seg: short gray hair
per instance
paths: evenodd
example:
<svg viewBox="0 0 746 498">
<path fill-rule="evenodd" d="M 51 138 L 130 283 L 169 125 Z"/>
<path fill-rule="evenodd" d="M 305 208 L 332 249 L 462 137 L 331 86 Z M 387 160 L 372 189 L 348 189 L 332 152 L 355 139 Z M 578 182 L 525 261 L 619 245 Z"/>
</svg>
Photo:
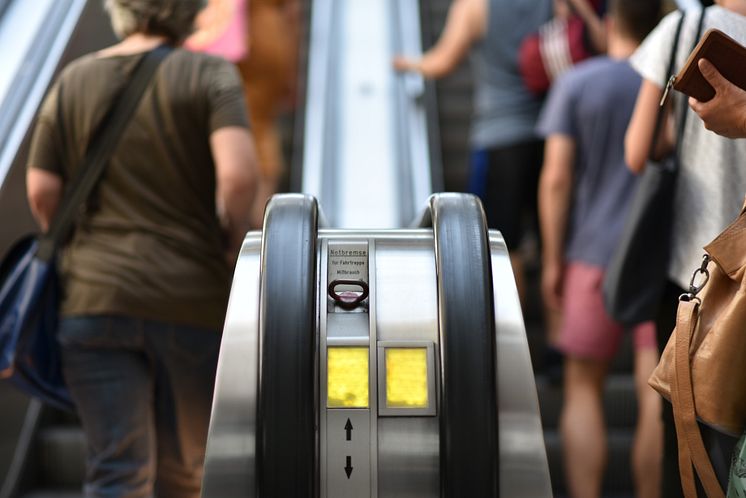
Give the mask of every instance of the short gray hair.
<svg viewBox="0 0 746 498">
<path fill-rule="evenodd" d="M 191 34 L 194 28 L 194 20 L 199 11 L 205 7 L 207 0 L 105 0 L 104 5 L 110 16 L 113 28 L 118 37 L 124 38 L 135 33 L 140 33 L 165 36 L 173 43 L 180 43 Z"/>
</svg>

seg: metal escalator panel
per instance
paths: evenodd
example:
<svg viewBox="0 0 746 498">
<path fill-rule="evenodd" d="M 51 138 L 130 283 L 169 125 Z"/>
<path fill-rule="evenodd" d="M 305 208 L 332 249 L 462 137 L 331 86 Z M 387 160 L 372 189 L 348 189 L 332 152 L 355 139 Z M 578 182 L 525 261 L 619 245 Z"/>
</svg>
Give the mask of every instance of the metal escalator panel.
<svg viewBox="0 0 746 498">
<path fill-rule="evenodd" d="M 404 77 L 394 73 L 391 62 L 395 53 L 420 53 L 419 4 L 418 0 L 316 0 L 313 5 L 307 89 L 302 191 L 316 197 L 327 216 L 331 226 L 342 228 L 393 228 L 407 226 L 432 191 L 431 162 L 425 107 L 425 85 L 420 77 L 411 75 Z"/>
<path fill-rule="evenodd" d="M 4 253 L 12 241 L 24 233 L 32 231 L 34 227 L 26 202 L 24 181 L 26 156 L 35 116 L 45 94 L 57 72 L 70 60 L 113 43 L 115 39 L 103 9 L 103 2 L 99 0 L 0 0 L 0 103 L 0 213 L 14 213 L 3 218 L 3 230 L 0 234 L 0 254 Z"/>
<path fill-rule="evenodd" d="M 0 20 L 0 45 L 3 55 L 0 59 L 0 185 L 7 174 L 9 169 L 49 84 L 87 0 L 37 0 L 33 2 L 15 0 L 7 4 L 4 15 Z"/>
<path fill-rule="evenodd" d="M 248 234 L 238 262 L 221 349 L 205 467 L 203 498 L 274 496 L 340 498 L 501 496 L 515 498 L 547 498 L 551 491 L 535 387 L 522 316 L 507 249 L 499 233 L 487 230 L 479 203 L 472 195 L 434 195 L 422 228 L 404 230 L 321 229 L 316 233 L 265 220 L 264 234 Z M 271 211 L 284 203 L 274 198 L 265 219 L 278 221 Z M 308 409 L 315 411 L 314 436 L 309 436 Z M 286 252 L 304 248 L 305 257 L 292 257 Z M 312 272 L 308 251 L 313 252 L 316 270 Z M 297 195 L 288 200 L 312 205 Z M 307 271 L 292 270 L 304 260 Z M 313 313 L 308 314 L 308 299 L 314 299 Z M 281 260 L 288 267 L 271 270 Z"/>
<path fill-rule="evenodd" d="M 501 497 L 552 497 L 552 490 L 548 462 L 539 408 L 539 401 L 523 316 L 510 258 L 502 235 L 494 230 L 489 230 L 489 239 L 491 254 L 492 280 L 494 300 L 496 336 L 499 448 L 500 482 Z"/>
</svg>

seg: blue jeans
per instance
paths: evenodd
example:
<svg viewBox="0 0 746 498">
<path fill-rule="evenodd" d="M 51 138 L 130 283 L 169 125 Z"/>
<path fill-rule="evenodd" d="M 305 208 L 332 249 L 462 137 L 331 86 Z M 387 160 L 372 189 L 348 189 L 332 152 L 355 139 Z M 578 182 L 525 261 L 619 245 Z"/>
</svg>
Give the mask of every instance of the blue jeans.
<svg viewBox="0 0 746 498">
<path fill-rule="evenodd" d="M 87 456 L 84 494 L 86 498 L 147 498 L 155 495 L 161 498 L 199 498 L 202 472 L 220 339 L 220 334 L 214 331 L 116 316 L 84 316 L 67 318 L 62 321 L 58 336 L 62 348 L 63 372 L 78 411 L 87 440 Z"/>
</svg>

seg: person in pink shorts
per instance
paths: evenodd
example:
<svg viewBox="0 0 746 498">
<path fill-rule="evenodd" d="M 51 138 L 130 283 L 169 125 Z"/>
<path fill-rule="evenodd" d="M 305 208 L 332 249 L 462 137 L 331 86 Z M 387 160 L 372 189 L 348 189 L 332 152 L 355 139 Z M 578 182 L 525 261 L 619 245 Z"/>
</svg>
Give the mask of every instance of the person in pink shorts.
<svg viewBox="0 0 746 498">
<path fill-rule="evenodd" d="M 568 263 L 564 270 L 562 295 L 567 297 L 563 299 L 562 314 L 562 324 L 560 329 L 559 348 L 569 357 L 597 359 L 602 362 L 610 362 L 616 354 L 625 331 L 624 327 L 609 316 L 604 307 L 601 290 L 605 271 L 600 267 L 577 261 Z M 650 321 L 638 325 L 629 330 L 633 336 L 634 350 L 638 352 L 657 348 L 656 331 L 654 323 Z"/>
<path fill-rule="evenodd" d="M 619 238 L 636 180 L 626 166 L 624 158 L 624 136 L 633 111 L 641 80 L 627 60 L 660 18 L 661 0 L 614 0 L 611 4 L 607 21 L 608 55 L 589 59 L 577 65 L 555 82 L 540 116 L 537 130 L 546 141 L 544 162 L 539 185 L 539 213 L 542 238 L 542 292 L 547 308 L 561 312 L 559 346 L 565 357 L 563 407 L 560 422 L 568 495 L 574 498 L 599 498 L 607 460 L 605 427 L 602 398 L 605 381 L 611 362 L 626 331 L 605 312 L 601 291 L 605 271 Z M 661 441 L 660 398 L 647 384 L 647 379 L 657 363 L 658 355 L 654 324 L 644 323 L 634 328 L 635 358 L 635 380 L 639 410 L 632 452 L 632 467 L 636 497 L 659 497 Z"/>
</svg>

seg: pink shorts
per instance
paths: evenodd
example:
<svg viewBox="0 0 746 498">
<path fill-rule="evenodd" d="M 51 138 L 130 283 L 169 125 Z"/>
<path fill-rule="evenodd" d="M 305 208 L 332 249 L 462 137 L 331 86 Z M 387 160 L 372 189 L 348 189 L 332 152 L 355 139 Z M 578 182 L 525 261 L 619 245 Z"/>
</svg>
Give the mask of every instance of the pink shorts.
<svg viewBox="0 0 746 498">
<path fill-rule="evenodd" d="M 560 350 L 570 357 L 606 360 L 613 358 L 619 348 L 624 331 L 624 327 L 612 319 L 605 310 L 602 295 L 602 285 L 604 272 L 601 268 L 576 262 L 566 265 L 563 294 L 562 324 L 560 329 L 559 346 Z M 657 349 L 655 326 L 653 322 L 646 322 L 634 327 L 631 331 L 634 337 L 634 346 L 636 351 L 650 348 Z"/>
</svg>

